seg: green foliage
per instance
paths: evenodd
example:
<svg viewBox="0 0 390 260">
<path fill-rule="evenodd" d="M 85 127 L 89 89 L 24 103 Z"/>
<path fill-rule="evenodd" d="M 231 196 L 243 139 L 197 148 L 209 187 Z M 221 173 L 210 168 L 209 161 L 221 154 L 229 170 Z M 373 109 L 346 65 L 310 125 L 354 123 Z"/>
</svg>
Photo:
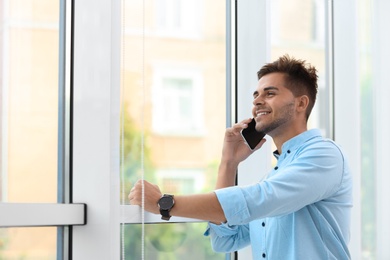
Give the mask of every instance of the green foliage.
<svg viewBox="0 0 390 260">
<path fill-rule="evenodd" d="M 0 260 L 5 260 L 5 258 L 3 254 L 3 252 L 5 249 L 7 245 L 8 241 L 6 231 L 6 229 L 0 229 Z"/>
<path fill-rule="evenodd" d="M 183 259 L 190 260 L 220 260 L 225 259 L 225 255 L 213 252 L 211 248 L 209 238 L 204 236 L 203 235 L 207 225 L 206 223 L 166 223 L 162 224 L 151 224 L 145 225 L 144 234 L 145 236 L 144 259 L 169 260 Z M 142 224 L 133 224 L 125 227 L 125 256 L 131 256 L 131 259 L 142 259 Z"/>
<path fill-rule="evenodd" d="M 153 164 L 151 158 L 151 150 L 147 143 L 148 137 L 148 133 L 144 132 L 144 133 L 139 129 L 137 129 L 136 125 L 130 116 L 124 111 L 122 122 L 123 124 L 121 128 L 124 131 L 120 133 L 122 139 L 120 143 L 121 159 L 121 168 L 123 169 L 124 193 L 128 194 L 132 186 L 137 180 L 141 179 L 143 173 L 145 179 L 149 181 L 154 182 L 155 181 L 154 174 L 154 169 Z"/>
</svg>

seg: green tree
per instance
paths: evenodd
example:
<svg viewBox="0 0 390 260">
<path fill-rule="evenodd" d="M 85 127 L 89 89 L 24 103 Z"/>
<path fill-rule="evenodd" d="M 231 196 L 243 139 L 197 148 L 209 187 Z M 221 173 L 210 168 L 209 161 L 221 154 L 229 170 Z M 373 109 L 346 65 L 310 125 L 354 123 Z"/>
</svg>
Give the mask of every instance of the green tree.
<svg viewBox="0 0 390 260">
<path fill-rule="evenodd" d="M 121 167 L 123 175 L 124 175 L 122 181 L 124 181 L 120 187 L 125 189 L 120 191 L 121 193 L 128 194 L 132 186 L 137 180 L 141 178 L 143 172 L 145 179 L 152 182 L 155 182 L 154 173 L 154 167 L 151 158 L 151 150 L 148 145 L 148 133 L 137 128 L 132 118 L 125 111 L 122 114 L 121 138 L 120 146 L 121 156 Z M 127 112 L 126 104 L 123 109 Z M 122 203 L 128 204 L 128 202 L 126 201 Z"/>
</svg>

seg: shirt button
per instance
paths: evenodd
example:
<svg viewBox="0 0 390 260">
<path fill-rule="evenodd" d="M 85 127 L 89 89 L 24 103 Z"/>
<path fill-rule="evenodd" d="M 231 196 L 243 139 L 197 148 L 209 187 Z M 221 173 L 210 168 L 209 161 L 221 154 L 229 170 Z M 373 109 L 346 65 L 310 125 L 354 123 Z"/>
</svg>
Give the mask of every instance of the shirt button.
<svg viewBox="0 0 390 260">
<path fill-rule="evenodd" d="M 265 227 L 265 222 L 262 222 L 262 226 Z"/>
<path fill-rule="evenodd" d="M 277 170 L 278 168 L 278 166 L 277 166 L 273 169 Z"/>
<path fill-rule="evenodd" d="M 289 150 L 287 150 L 288 155 L 290 153 L 292 152 Z"/>
<path fill-rule="evenodd" d="M 265 258 L 266 256 L 265 252 L 264 254 L 263 252 L 262 257 Z"/>
</svg>

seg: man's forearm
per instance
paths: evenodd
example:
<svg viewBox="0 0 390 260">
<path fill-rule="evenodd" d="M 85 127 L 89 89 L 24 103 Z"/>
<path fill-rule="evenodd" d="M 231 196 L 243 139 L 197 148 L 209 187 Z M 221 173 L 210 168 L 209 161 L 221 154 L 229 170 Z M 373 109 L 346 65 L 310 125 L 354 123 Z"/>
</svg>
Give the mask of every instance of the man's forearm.
<svg viewBox="0 0 390 260">
<path fill-rule="evenodd" d="M 238 165 L 234 163 L 225 162 L 221 162 L 218 172 L 218 176 L 216 184 L 216 189 L 218 189 L 233 186 L 235 185 L 236 178 L 236 174 Z"/>
<path fill-rule="evenodd" d="M 183 217 L 199 219 L 209 221 L 216 223 L 226 222 L 226 219 L 224 213 L 215 193 L 213 191 L 212 193 L 192 195 L 179 195 L 174 197 L 175 203 L 174 207 L 172 208 L 170 212 L 172 216 L 176 216 Z"/>
</svg>

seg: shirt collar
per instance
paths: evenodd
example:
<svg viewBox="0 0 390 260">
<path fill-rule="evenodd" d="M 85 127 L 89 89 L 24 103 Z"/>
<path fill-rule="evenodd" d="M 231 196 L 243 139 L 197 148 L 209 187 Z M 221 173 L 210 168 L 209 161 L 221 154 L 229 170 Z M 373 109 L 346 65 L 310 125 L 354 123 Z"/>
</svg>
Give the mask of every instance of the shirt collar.
<svg viewBox="0 0 390 260">
<path fill-rule="evenodd" d="M 309 140 L 317 137 L 321 137 L 321 131 L 318 129 L 312 129 L 304 132 L 286 141 L 282 146 L 282 154 L 287 152 L 289 153 L 294 150 L 301 145 Z M 276 149 L 273 154 L 278 159 L 280 155 Z"/>
</svg>

